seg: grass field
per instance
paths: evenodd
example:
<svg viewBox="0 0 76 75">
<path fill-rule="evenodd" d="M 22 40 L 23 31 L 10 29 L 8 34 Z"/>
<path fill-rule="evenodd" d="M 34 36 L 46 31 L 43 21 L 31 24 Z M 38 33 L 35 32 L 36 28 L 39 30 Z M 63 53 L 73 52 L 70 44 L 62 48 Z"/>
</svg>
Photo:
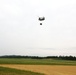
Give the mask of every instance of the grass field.
<svg viewBox="0 0 76 75">
<path fill-rule="evenodd" d="M 26 59 L 20 58 L 22 59 L 16 58 L 0 58 L 0 64 L 23 64 L 27 65 L 25 64 L 30 65 L 76 65 L 76 61 L 63 60 L 51 59 Z"/>
<path fill-rule="evenodd" d="M 1 64 L 0 66 L 5 67 L 7 67 L 17 69 L 23 70 L 27 71 L 25 70 L 29 71 L 41 73 L 47 75 L 76 75 L 76 66 L 71 66 L 67 65 L 69 66 L 65 65 L 66 66 L 62 65 L 25 65 L 21 64 L 23 65 L 18 64 L 20 65 L 16 64 Z M 38 75 L 36 74 L 32 74 L 31 72 L 31 75 Z M 25 75 L 28 75 L 27 72 Z M 22 75 L 23 75 L 25 74 L 21 74 Z M 10 70 L 9 69 L 9 71 L 10 71 Z M 1 74 L 0 73 L 0 75 L 1 75 Z M 17 75 L 18 75 L 18 74 L 17 73 Z M 19 75 L 20 75 L 20 74 L 19 74 Z"/>
<path fill-rule="evenodd" d="M 34 72 L 21 70 L 15 69 L 10 68 L 0 67 L 0 75 L 45 75 L 43 74 L 42 74 Z"/>
<path fill-rule="evenodd" d="M 0 67 L 1 65 L 0 70 L 0 75 L 44 75 L 42 74 L 49 75 L 76 75 L 76 61 L 63 60 L 55 59 L 31 59 L 17 58 L 0 58 Z M 3 68 L 6 67 L 8 68 Z"/>
</svg>

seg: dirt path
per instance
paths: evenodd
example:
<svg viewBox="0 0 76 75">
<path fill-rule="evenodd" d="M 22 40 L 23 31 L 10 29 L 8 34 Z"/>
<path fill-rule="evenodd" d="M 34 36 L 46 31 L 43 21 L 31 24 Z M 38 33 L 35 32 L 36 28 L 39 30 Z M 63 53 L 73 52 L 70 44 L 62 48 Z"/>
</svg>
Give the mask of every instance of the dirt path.
<svg viewBox="0 0 76 75">
<path fill-rule="evenodd" d="M 46 75 L 76 75 L 76 66 L 56 66 L 52 65 L 54 66 L 50 65 L 0 65 L 1 66 L 5 67 L 14 68 L 22 70 L 27 70 L 35 72 L 44 73 Z"/>
</svg>

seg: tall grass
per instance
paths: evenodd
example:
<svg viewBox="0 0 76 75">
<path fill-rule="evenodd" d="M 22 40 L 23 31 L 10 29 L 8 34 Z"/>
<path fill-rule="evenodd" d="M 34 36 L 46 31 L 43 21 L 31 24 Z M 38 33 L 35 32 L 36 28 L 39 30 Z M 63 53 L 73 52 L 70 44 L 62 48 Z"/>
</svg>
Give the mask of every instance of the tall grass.
<svg viewBox="0 0 76 75">
<path fill-rule="evenodd" d="M 63 60 L 55 59 L 28 59 L 20 58 L 22 59 L 16 58 L 0 58 L 0 64 L 24 64 L 37 65 L 76 65 L 76 61 Z"/>
</svg>

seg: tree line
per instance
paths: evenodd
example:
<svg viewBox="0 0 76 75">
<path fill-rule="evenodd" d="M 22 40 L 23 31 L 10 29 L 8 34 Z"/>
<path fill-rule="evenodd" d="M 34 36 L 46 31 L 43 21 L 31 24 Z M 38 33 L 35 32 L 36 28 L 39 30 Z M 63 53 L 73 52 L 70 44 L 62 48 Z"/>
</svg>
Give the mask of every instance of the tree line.
<svg viewBox="0 0 76 75">
<path fill-rule="evenodd" d="M 48 56 L 44 57 L 36 56 L 27 56 L 15 55 L 3 55 L 5 56 L 0 56 L 0 58 L 24 58 L 29 59 L 27 58 L 34 59 L 54 59 L 67 60 L 75 60 L 76 62 L 76 57 L 74 56 Z"/>
</svg>

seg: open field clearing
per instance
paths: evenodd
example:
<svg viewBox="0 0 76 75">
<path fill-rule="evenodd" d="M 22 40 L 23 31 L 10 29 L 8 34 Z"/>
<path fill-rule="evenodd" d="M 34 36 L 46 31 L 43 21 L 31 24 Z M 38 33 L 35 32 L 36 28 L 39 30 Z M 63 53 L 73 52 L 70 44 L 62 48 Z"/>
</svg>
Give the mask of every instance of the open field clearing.
<svg viewBox="0 0 76 75">
<path fill-rule="evenodd" d="M 0 67 L 0 75 L 45 75 L 43 74 L 34 72 L 21 70 L 17 69 L 9 68 L 4 67 Z"/>
<path fill-rule="evenodd" d="M 76 66 L 69 66 L 55 65 L 16 65 L 12 64 L 14 65 L 10 64 L 11 65 L 7 64 L 2 64 L 4 65 L 0 65 L 0 66 L 12 68 L 23 70 L 26 70 L 40 73 L 44 73 L 46 75 L 76 75 Z"/>
</svg>

